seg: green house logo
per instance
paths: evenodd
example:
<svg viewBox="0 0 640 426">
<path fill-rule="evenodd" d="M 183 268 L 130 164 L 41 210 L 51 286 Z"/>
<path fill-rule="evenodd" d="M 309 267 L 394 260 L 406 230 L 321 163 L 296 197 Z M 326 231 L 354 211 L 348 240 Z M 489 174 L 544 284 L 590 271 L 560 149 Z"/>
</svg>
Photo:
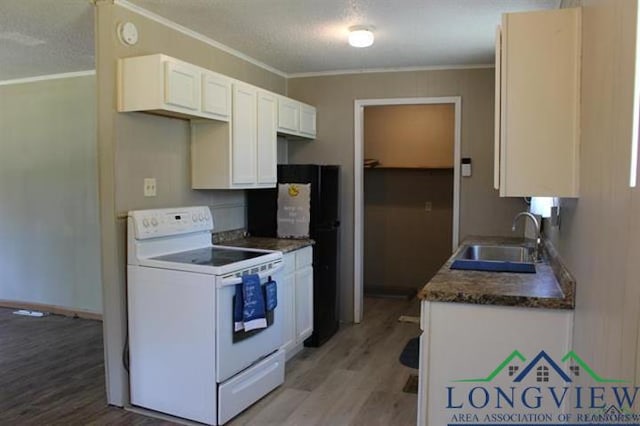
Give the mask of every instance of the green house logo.
<svg viewBox="0 0 640 426">
<path fill-rule="evenodd" d="M 599 375 L 580 357 L 573 351 L 569 352 L 561 358 L 560 364 L 570 362 L 569 371 L 566 371 L 557 363 L 542 349 L 529 363 L 519 350 L 515 350 L 508 356 L 490 373 L 486 377 L 455 380 L 453 382 L 464 383 L 487 383 L 491 382 L 504 371 L 506 370 L 509 376 L 513 378 L 513 383 L 520 383 L 531 374 L 535 373 L 537 382 L 549 382 L 550 373 L 554 373 L 558 376 L 566 383 L 572 383 L 574 378 L 580 376 L 583 372 L 589 376 L 595 383 L 626 383 L 629 381 L 624 380 L 605 378 Z M 523 368 L 516 364 L 517 360 L 521 363 L 526 363 Z"/>
</svg>

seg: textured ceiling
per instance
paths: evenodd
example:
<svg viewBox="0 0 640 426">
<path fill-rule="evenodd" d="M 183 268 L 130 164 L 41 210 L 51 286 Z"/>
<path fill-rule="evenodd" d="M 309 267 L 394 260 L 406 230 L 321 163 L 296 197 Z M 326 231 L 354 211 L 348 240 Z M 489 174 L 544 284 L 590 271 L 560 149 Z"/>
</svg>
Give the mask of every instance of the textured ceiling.
<svg viewBox="0 0 640 426">
<path fill-rule="evenodd" d="M 129 0 L 130 2 L 200 33 L 286 73 L 300 73 L 339 70 L 481 64 L 493 63 L 494 31 L 502 13 L 558 7 L 560 0 Z M 346 45 L 347 27 L 364 24 L 375 26 L 376 43 L 371 47 L 357 50 Z"/>
<path fill-rule="evenodd" d="M 134 4 L 191 29 L 285 73 L 299 73 L 343 70 L 484 64 L 492 63 L 494 30 L 501 13 L 559 7 L 559 0 L 128 0 Z M 89 0 L 0 0 L 0 80 L 94 69 L 93 6 Z M 375 26 L 376 43 L 371 48 L 355 49 L 346 44 L 348 26 L 363 24 Z"/>
<path fill-rule="evenodd" d="M 0 0 L 0 81 L 10 79 L 94 69 L 94 26 L 93 5 L 87 0 Z"/>
</svg>

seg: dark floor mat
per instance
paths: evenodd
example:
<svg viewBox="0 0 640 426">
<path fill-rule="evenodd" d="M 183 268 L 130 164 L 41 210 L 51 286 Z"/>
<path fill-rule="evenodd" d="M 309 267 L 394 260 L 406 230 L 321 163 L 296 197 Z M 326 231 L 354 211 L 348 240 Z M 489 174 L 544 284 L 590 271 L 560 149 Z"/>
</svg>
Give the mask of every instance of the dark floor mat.
<svg viewBox="0 0 640 426">
<path fill-rule="evenodd" d="M 415 369 L 419 369 L 420 337 L 416 337 L 409 340 L 405 346 L 399 358 L 400 363 L 408 367 Z"/>
<path fill-rule="evenodd" d="M 403 388 L 403 392 L 407 393 L 416 394 L 418 393 L 418 387 L 419 379 L 417 375 L 410 375 L 406 383 Z"/>
</svg>

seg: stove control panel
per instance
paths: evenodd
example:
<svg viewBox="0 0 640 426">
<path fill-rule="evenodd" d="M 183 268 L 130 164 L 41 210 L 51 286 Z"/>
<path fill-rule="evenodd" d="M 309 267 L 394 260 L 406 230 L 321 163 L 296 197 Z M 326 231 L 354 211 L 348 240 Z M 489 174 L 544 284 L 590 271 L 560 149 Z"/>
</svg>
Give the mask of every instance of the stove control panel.
<svg viewBox="0 0 640 426">
<path fill-rule="evenodd" d="M 211 213 L 209 208 L 205 206 L 198 206 L 196 207 L 185 207 L 170 209 L 139 210 L 129 212 L 129 221 L 133 226 L 136 239 L 154 238 L 205 231 L 212 231 L 214 227 Z"/>
</svg>

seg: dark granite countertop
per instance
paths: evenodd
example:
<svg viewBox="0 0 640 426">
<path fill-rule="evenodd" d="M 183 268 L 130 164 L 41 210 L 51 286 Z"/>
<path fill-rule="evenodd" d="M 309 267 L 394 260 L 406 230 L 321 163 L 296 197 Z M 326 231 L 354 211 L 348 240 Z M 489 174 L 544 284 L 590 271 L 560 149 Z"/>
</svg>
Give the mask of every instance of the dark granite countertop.
<svg viewBox="0 0 640 426">
<path fill-rule="evenodd" d="M 531 240 L 520 238 L 494 237 L 467 237 L 458 249 L 419 293 L 418 297 L 423 300 L 445 302 L 529 307 L 534 308 L 561 309 L 574 309 L 575 281 L 562 263 L 555 249 L 549 241 L 544 240 L 544 256 L 545 262 L 536 264 L 536 274 L 455 270 L 450 269 L 453 259 L 465 244 L 526 245 L 531 244 Z"/>
<path fill-rule="evenodd" d="M 314 244 L 313 240 L 309 239 L 289 239 L 271 238 L 247 236 L 242 238 L 222 241 L 218 244 L 226 246 L 249 248 L 280 251 L 286 253 L 294 251 Z"/>
</svg>

